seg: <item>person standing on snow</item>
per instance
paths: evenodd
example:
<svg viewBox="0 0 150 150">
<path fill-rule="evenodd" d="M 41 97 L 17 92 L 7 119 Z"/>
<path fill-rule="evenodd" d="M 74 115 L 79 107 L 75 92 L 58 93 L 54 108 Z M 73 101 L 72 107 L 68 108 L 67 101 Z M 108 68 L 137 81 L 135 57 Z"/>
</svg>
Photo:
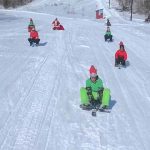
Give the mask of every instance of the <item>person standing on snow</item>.
<svg viewBox="0 0 150 150">
<path fill-rule="evenodd" d="M 103 86 L 103 82 L 102 81 L 97 74 L 97 72 L 96 68 L 92 65 L 90 68 L 89 73 L 90 71 L 90 78 L 86 80 L 86 88 L 82 88 L 80 89 L 81 99 L 81 103 L 83 103 L 79 106 L 82 108 L 87 109 L 91 108 L 91 106 L 96 105 L 94 106 L 99 105 L 101 105 L 102 101 L 103 91 L 104 90 Z"/>
<path fill-rule="evenodd" d="M 40 41 L 38 33 L 35 29 L 36 28 L 32 28 L 31 32 L 30 33 L 30 38 L 27 40 L 30 42 L 30 46 L 31 46 L 35 43 L 37 47 Z"/>
<path fill-rule="evenodd" d="M 120 64 L 125 67 L 126 67 L 127 54 L 124 48 L 124 46 L 123 42 L 120 42 L 119 45 L 120 45 L 120 49 L 116 51 L 118 52 L 115 53 L 115 65 L 116 67 Z"/>
</svg>

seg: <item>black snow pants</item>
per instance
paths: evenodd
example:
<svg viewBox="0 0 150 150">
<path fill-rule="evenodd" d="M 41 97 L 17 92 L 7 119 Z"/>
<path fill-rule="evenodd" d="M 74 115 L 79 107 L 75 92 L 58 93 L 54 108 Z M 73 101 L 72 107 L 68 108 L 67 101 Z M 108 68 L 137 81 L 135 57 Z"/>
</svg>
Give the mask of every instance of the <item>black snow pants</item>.
<svg viewBox="0 0 150 150">
<path fill-rule="evenodd" d="M 104 39 L 105 37 L 105 41 L 107 41 L 109 39 L 111 42 L 112 40 L 112 35 L 109 35 L 105 34 Z"/>
<path fill-rule="evenodd" d="M 41 39 L 34 39 L 30 38 L 28 40 L 30 43 L 31 46 L 33 43 L 39 44 L 40 40 Z"/>
<path fill-rule="evenodd" d="M 124 66 L 126 65 L 125 62 L 124 58 L 122 57 L 117 57 L 119 58 L 115 59 L 115 65 L 119 65 L 120 64 Z"/>
</svg>

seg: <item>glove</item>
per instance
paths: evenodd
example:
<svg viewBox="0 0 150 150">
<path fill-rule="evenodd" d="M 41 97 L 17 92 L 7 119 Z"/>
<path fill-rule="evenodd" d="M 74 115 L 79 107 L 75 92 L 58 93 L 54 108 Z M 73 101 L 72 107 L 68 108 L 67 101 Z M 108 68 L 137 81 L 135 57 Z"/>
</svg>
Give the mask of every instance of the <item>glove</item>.
<svg viewBox="0 0 150 150">
<path fill-rule="evenodd" d="M 86 87 L 88 97 L 90 95 L 92 95 L 92 91 L 91 87 Z"/>
<path fill-rule="evenodd" d="M 104 88 L 102 88 L 104 87 L 100 88 L 98 92 L 99 94 L 103 94 L 103 92 Z"/>
<path fill-rule="evenodd" d="M 99 96 L 100 103 L 102 103 L 102 99 L 104 88 L 102 88 L 104 87 L 100 88 L 98 92 Z"/>
<path fill-rule="evenodd" d="M 92 94 L 92 90 L 91 87 L 86 87 L 87 93 L 89 100 L 90 103 L 92 104 L 94 100 L 94 98 Z"/>
</svg>

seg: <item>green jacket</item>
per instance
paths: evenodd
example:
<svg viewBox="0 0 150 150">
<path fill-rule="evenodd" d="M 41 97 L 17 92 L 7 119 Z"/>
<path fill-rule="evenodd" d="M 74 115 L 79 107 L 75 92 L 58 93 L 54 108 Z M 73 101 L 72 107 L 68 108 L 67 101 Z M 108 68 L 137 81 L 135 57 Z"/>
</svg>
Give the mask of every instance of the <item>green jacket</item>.
<svg viewBox="0 0 150 150">
<path fill-rule="evenodd" d="M 103 89 L 103 83 L 101 79 L 99 78 L 95 81 L 97 82 L 92 82 L 91 79 L 86 80 L 86 87 L 91 87 L 92 88 L 92 92 L 98 92 L 102 87 Z"/>
<path fill-rule="evenodd" d="M 111 32 L 109 31 L 110 32 L 106 31 L 105 35 L 109 35 L 107 36 L 111 35 Z"/>
</svg>

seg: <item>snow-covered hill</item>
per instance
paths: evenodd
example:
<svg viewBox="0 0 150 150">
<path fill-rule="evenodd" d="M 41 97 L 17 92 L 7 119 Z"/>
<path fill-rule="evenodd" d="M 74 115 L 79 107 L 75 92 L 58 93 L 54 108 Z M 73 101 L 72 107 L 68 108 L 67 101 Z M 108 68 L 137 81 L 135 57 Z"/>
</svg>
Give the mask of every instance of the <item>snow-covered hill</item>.
<svg viewBox="0 0 150 150">
<path fill-rule="evenodd" d="M 105 21 L 95 21 L 95 12 L 97 1 L 84 0 L 68 1 L 58 1 L 56 7 L 56 1 L 41 0 L 37 0 L 27 6 L 14 10 L 0 10 L 0 92 L 0 150 L 97 150 L 150 150 L 150 126 L 149 128 L 150 120 L 150 59 L 150 47 L 148 43 L 150 39 L 149 35 L 150 33 L 148 24 L 127 21 L 120 17 L 118 13 L 112 9 L 108 9 L 108 2 L 99 0 L 99 5 L 104 8 L 105 15 L 110 17 L 112 24 L 111 28 L 114 39 L 114 43 L 105 43 L 103 38 L 106 28 Z M 85 81 L 89 76 L 88 70 L 91 64 L 95 65 L 98 70 L 98 73 L 104 82 L 104 86 L 110 88 L 111 92 L 111 103 L 110 105 L 111 113 L 98 113 L 96 118 L 91 117 L 91 112 L 81 110 L 79 107 L 80 103 L 80 94 L 79 96 L 80 87 L 85 86 Z M 114 52 L 118 49 L 120 40 L 124 42 L 128 57 L 129 64 L 126 69 L 118 69 L 114 67 Z M 27 39 L 29 35 L 27 28 L 28 23 L 31 16 L 35 23 L 41 39 L 41 43 L 46 43 L 46 46 L 30 47 Z M 51 23 L 56 16 L 65 27 L 65 31 L 51 31 Z M 66 6 L 69 2 L 75 11 L 80 13 L 67 13 L 70 8 Z M 84 16 L 82 13 L 84 9 Z"/>
<path fill-rule="evenodd" d="M 94 1 L 88 0 L 54 0 L 37 0 L 32 3 L 26 6 L 19 8 L 20 10 L 25 9 L 29 11 L 32 11 L 45 13 L 52 14 L 56 16 L 64 16 L 72 18 L 94 18 L 95 16 L 96 3 L 95 0 Z"/>
</svg>

